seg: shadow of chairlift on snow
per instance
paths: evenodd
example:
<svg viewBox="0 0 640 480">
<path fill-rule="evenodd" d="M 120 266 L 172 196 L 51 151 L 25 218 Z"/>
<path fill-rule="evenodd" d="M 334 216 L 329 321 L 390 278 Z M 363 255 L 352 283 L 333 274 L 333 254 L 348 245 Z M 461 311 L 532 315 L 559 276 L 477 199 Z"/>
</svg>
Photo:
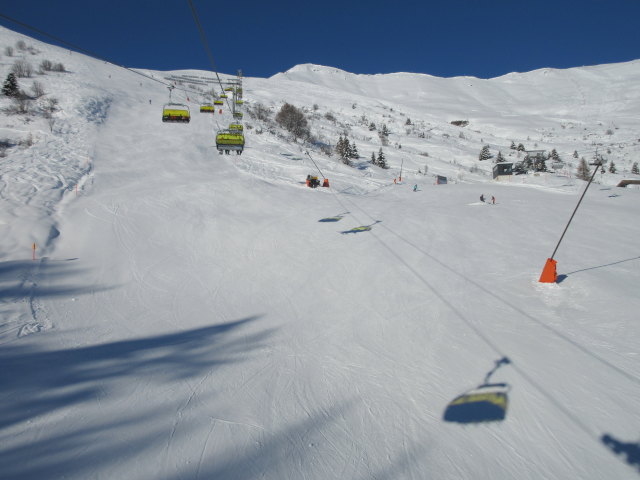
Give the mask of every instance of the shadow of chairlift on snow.
<svg viewBox="0 0 640 480">
<path fill-rule="evenodd" d="M 500 421 L 505 419 L 508 406 L 508 393 L 510 389 L 509 385 L 505 383 L 490 383 L 490 378 L 496 370 L 503 365 L 507 365 L 511 363 L 507 357 L 504 357 L 496 362 L 494 368 L 485 375 L 484 383 L 454 398 L 448 405 L 443 415 L 443 419 L 448 422 L 467 424 Z"/>
<path fill-rule="evenodd" d="M 600 441 L 617 455 L 623 455 L 626 463 L 635 468 L 638 473 L 640 473 L 640 442 L 633 443 L 631 442 L 622 442 L 607 434 L 603 434 Z"/>
<path fill-rule="evenodd" d="M 352 228 L 352 229 L 339 232 L 342 234 L 345 234 L 354 233 L 354 234 L 368 231 L 372 230 L 373 225 L 382 222 L 378 220 L 373 223 L 369 225 L 366 225 Z"/>
<path fill-rule="evenodd" d="M 344 212 L 332 217 L 328 217 L 320 219 L 318 222 L 322 222 L 326 223 L 331 222 L 337 222 L 341 220 L 345 215 L 349 213 L 348 211 Z"/>
</svg>

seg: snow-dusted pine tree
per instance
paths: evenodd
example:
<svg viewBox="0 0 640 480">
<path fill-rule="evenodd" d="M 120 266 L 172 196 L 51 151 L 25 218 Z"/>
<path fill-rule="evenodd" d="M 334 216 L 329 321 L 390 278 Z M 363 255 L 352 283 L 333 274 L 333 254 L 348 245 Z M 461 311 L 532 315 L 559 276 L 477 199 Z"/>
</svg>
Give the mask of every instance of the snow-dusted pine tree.
<svg viewBox="0 0 640 480">
<path fill-rule="evenodd" d="M 479 155 L 479 160 L 482 161 L 492 158 L 488 145 L 484 145 L 486 146 L 483 146 Z"/>
<path fill-rule="evenodd" d="M 588 165 L 586 161 L 583 156 L 583 158 L 581 158 L 579 164 L 577 168 L 576 173 L 577 178 L 587 181 L 590 179 L 590 175 L 591 173 Z"/>
<path fill-rule="evenodd" d="M 18 85 L 16 77 L 14 73 L 9 73 L 7 76 L 2 88 L 2 94 L 9 97 L 15 97 L 18 95 L 19 91 Z"/>
<path fill-rule="evenodd" d="M 349 154 L 349 158 L 352 159 L 359 159 L 359 153 L 356 146 L 355 142 L 350 145 Z"/>
<path fill-rule="evenodd" d="M 377 165 L 382 168 L 384 169 L 388 168 L 387 164 L 386 163 L 386 159 L 384 154 L 381 148 L 380 147 L 378 154 L 377 161 Z"/>
</svg>

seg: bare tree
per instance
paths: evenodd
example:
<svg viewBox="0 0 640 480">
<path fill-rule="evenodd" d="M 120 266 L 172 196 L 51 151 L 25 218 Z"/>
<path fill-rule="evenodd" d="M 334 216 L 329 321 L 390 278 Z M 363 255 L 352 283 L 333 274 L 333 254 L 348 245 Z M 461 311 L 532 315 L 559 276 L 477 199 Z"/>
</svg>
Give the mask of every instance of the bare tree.
<svg viewBox="0 0 640 480">
<path fill-rule="evenodd" d="M 32 76 L 33 72 L 33 68 L 30 63 L 21 59 L 16 61 L 13 65 L 11 69 L 12 73 L 13 73 L 18 77 L 28 78 Z"/>
<path fill-rule="evenodd" d="M 294 135 L 294 141 L 300 138 L 305 138 L 309 137 L 310 133 L 307 120 L 303 112 L 291 104 L 285 103 L 277 114 L 275 119 L 278 124 Z"/>
<path fill-rule="evenodd" d="M 7 109 L 7 113 L 22 114 L 26 114 L 30 113 L 32 100 L 28 96 L 24 95 L 20 95 L 13 98 L 12 106 Z"/>
<path fill-rule="evenodd" d="M 34 143 L 34 141 L 32 133 L 29 133 L 27 137 L 19 142 L 19 145 L 24 148 L 26 148 L 32 146 Z"/>
<path fill-rule="evenodd" d="M 35 81 L 34 81 L 32 85 L 32 89 L 31 90 L 35 98 L 39 98 L 45 95 L 44 87 L 41 82 Z"/>
<path fill-rule="evenodd" d="M 59 102 L 57 98 L 53 97 L 49 97 L 44 101 L 44 105 L 43 108 L 45 112 L 49 114 L 49 116 L 55 112 L 59 110 L 58 105 Z"/>
<path fill-rule="evenodd" d="M 50 60 L 44 59 L 46 60 L 42 60 L 40 64 L 40 69 L 44 71 L 51 71 L 53 68 L 53 64 Z"/>
</svg>

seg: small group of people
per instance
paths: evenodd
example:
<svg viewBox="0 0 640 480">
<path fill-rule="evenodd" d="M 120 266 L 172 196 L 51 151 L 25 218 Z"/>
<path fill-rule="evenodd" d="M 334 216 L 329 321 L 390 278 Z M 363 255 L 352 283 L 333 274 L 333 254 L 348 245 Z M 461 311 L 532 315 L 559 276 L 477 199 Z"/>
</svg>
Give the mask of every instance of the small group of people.
<svg viewBox="0 0 640 480">
<path fill-rule="evenodd" d="M 485 199 L 484 194 L 481 194 L 480 196 L 480 200 L 481 202 L 485 202 Z M 495 204 L 495 196 L 491 196 L 491 204 Z"/>
<path fill-rule="evenodd" d="M 307 175 L 306 181 L 306 185 L 311 188 L 316 188 L 320 186 L 320 182 L 317 176 Z"/>
</svg>

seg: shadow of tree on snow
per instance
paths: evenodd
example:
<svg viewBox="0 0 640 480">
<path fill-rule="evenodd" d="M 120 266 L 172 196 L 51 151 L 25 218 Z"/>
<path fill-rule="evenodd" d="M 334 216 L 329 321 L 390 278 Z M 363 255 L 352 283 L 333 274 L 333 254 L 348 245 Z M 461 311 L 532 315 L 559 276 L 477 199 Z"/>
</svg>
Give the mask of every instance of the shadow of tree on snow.
<svg viewBox="0 0 640 480">
<path fill-rule="evenodd" d="M 245 334 L 231 334 L 258 318 L 250 317 L 241 320 L 174 333 L 59 350 L 44 350 L 30 343 L 9 344 L 0 348 L 0 413 L 0 462 L 4 478 L 50 478 L 91 474 L 98 465 L 117 463 L 136 456 L 149 447 L 153 440 L 166 436 L 166 426 L 160 421 L 177 413 L 160 407 L 157 402 L 147 408 L 113 407 L 114 401 L 136 402 L 135 394 L 118 399 L 120 391 L 151 383 L 161 386 L 154 389 L 159 391 L 184 388 L 186 379 L 202 377 L 226 364 L 237 363 L 249 358 L 271 332 L 267 330 Z M 92 415 L 78 421 L 75 417 L 80 407 L 89 402 L 100 403 L 100 397 L 110 400 L 111 411 L 103 416 Z M 30 434 L 28 439 L 8 441 L 15 435 L 28 432 L 30 428 L 40 428 L 38 435 Z M 93 407 L 81 411 L 100 412 L 102 408 Z M 193 394 L 189 390 L 181 396 Z"/>
<path fill-rule="evenodd" d="M 34 262 L 30 260 L 8 261 L 0 263 L 0 302 L 30 296 L 35 294 L 39 297 L 50 297 L 87 294 L 107 289 L 106 287 L 66 284 L 60 285 L 63 281 L 84 274 L 87 270 L 81 267 L 71 259 L 54 261 L 43 259 Z M 49 282 L 54 281 L 61 286 L 51 287 L 43 287 L 37 284 L 41 279 L 45 279 Z"/>
<path fill-rule="evenodd" d="M 43 258 L 36 261 L 26 260 L 0 262 L 0 341 L 4 342 L 8 337 L 22 336 L 24 332 L 31 333 L 38 332 L 45 327 L 36 317 L 37 308 L 33 303 L 40 299 L 58 297 L 72 297 L 112 289 L 108 286 L 79 284 L 79 280 L 88 270 L 80 265 L 75 259 L 59 260 L 51 260 L 47 258 Z M 31 319 L 27 320 L 21 315 L 30 311 Z"/>
</svg>

